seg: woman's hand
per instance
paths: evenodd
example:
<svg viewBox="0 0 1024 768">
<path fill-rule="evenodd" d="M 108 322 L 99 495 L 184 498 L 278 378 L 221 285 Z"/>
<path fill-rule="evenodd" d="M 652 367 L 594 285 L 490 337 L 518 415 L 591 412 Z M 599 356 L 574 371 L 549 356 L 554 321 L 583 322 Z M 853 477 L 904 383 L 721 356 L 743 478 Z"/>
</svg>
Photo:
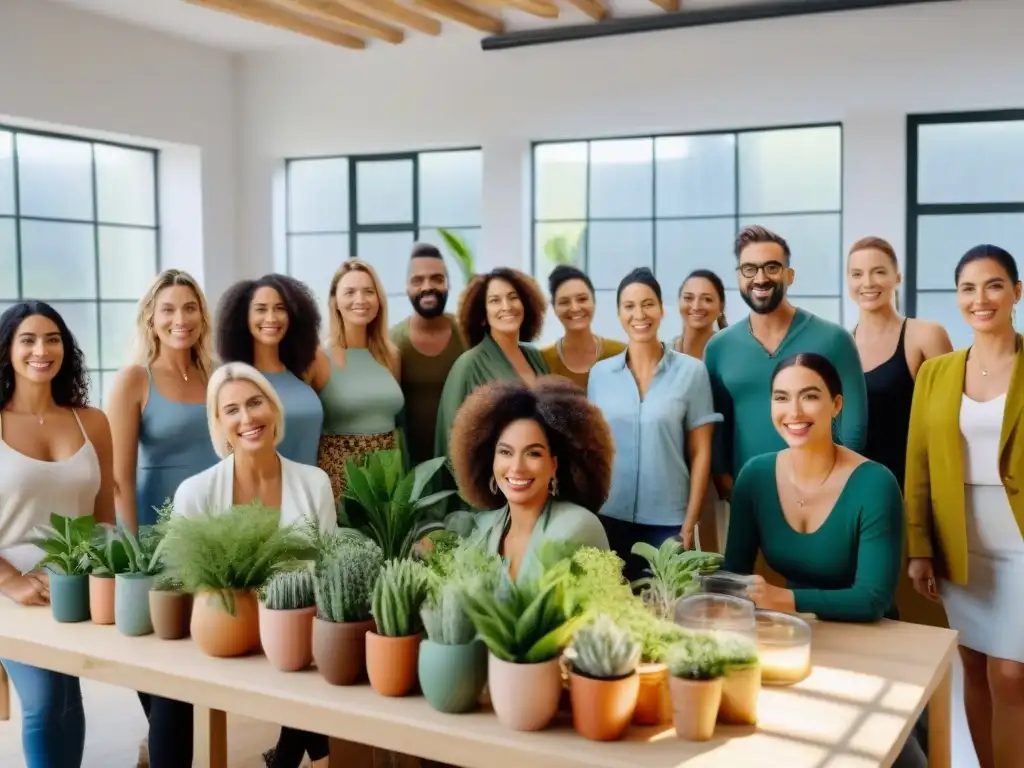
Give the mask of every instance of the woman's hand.
<svg viewBox="0 0 1024 768">
<path fill-rule="evenodd" d="M 747 595 L 755 604 L 760 609 L 772 610 L 791 613 L 795 612 L 795 602 L 792 590 L 774 586 L 766 582 L 764 578 L 758 575 L 752 575 L 747 588 Z"/>
<path fill-rule="evenodd" d="M 934 602 L 940 602 L 934 571 L 932 559 L 927 557 L 919 557 L 909 559 L 908 575 L 912 582 L 915 590 L 923 596 Z"/>
<path fill-rule="evenodd" d="M 682 546 L 684 550 L 689 550 L 693 549 L 694 543 L 694 533 L 698 522 L 697 518 L 690 519 L 688 516 L 680 530 L 680 538 L 682 542 Z"/>
<path fill-rule="evenodd" d="M 21 605 L 27 606 L 34 605 L 49 605 L 49 585 L 47 575 L 37 572 L 31 572 L 27 574 L 12 576 L 0 583 L 0 592 Z"/>
</svg>

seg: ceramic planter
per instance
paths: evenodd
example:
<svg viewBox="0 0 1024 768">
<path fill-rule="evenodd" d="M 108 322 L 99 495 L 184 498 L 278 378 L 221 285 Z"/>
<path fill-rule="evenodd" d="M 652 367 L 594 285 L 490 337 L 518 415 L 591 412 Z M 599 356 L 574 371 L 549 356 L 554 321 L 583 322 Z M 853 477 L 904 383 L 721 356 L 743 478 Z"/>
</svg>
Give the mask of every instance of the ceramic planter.
<svg viewBox="0 0 1024 768">
<path fill-rule="evenodd" d="M 89 575 L 89 604 L 91 618 L 94 624 L 108 625 L 115 623 L 115 577 L 106 575 Z"/>
<path fill-rule="evenodd" d="M 318 670 L 328 683 L 335 685 L 352 685 L 364 679 L 366 670 L 367 633 L 375 630 L 375 622 L 371 619 L 366 621 L 334 623 L 315 617 L 312 623 L 312 655 Z"/>
<path fill-rule="evenodd" d="M 260 642 L 259 632 L 258 601 L 253 590 L 235 590 L 230 593 L 234 609 L 233 613 L 229 612 L 219 592 L 203 591 L 195 595 L 190 626 L 191 636 L 203 653 L 215 657 L 233 657 L 245 655 L 258 649 Z"/>
<path fill-rule="evenodd" d="M 86 621 L 90 618 L 89 583 L 87 574 L 67 575 L 50 572 L 49 577 L 50 601 L 53 618 L 58 622 L 65 623 L 72 623 Z"/>
<path fill-rule="evenodd" d="M 418 658 L 421 634 L 399 637 L 391 637 L 380 635 L 370 630 L 366 635 L 366 666 L 371 687 L 380 695 L 392 697 L 405 696 L 413 690 L 417 682 Z"/>
<path fill-rule="evenodd" d="M 738 725 L 755 725 L 757 721 L 757 706 L 761 685 L 761 665 L 755 664 L 750 666 L 731 669 L 723 679 L 722 696 L 717 719 L 724 723 Z"/>
<path fill-rule="evenodd" d="M 707 741 L 713 737 L 722 695 L 723 681 L 721 677 L 710 680 L 694 680 L 676 677 L 670 677 L 670 687 L 673 711 L 673 723 L 678 737 L 689 741 Z"/>
<path fill-rule="evenodd" d="M 481 640 L 461 645 L 445 645 L 425 639 L 420 646 L 418 666 L 418 675 L 421 689 L 430 706 L 443 713 L 465 713 L 477 708 L 483 688 L 487 681 L 487 649 Z"/>
<path fill-rule="evenodd" d="M 573 672 L 570 676 L 570 690 L 572 702 L 572 717 L 575 730 L 586 738 L 597 741 L 619 740 L 631 721 L 636 705 L 639 688 L 639 676 L 636 672 L 625 677 L 614 679 L 595 679 Z"/>
<path fill-rule="evenodd" d="M 561 671 L 557 657 L 549 661 L 535 664 L 518 664 L 506 662 L 489 653 L 488 660 L 488 683 L 491 701 L 495 714 L 504 725 L 516 731 L 534 731 L 544 729 L 556 714 L 562 689 Z"/>
<path fill-rule="evenodd" d="M 672 704 L 669 685 L 669 674 L 667 666 L 661 663 L 642 663 L 638 669 L 638 693 L 636 706 L 633 716 L 633 723 L 638 725 L 653 726 L 667 725 L 672 722 Z"/>
<path fill-rule="evenodd" d="M 155 634 L 162 640 L 176 640 L 189 636 L 192 605 L 192 596 L 187 593 L 171 590 L 161 590 L 151 589 L 149 593 L 149 600 L 150 612 Z"/>
<path fill-rule="evenodd" d="M 126 573 L 115 576 L 115 623 L 121 634 L 128 636 L 141 636 L 153 633 L 148 596 L 154 578 L 148 574 Z"/>
<path fill-rule="evenodd" d="M 312 643 L 313 621 L 316 611 L 315 606 L 305 608 L 288 610 L 272 610 L 259 603 L 259 630 L 261 643 L 268 660 L 276 669 L 286 672 L 292 672 L 304 669 L 312 663 Z"/>
</svg>

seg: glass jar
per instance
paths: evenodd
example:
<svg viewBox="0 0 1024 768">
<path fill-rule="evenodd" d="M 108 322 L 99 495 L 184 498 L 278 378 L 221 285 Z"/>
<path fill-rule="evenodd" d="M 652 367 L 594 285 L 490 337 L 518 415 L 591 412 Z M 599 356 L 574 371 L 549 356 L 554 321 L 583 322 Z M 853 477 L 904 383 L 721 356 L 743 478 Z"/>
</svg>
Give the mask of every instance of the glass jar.
<svg viewBox="0 0 1024 768">
<path fill-rule="evenodd" d="M 759 610 L 756 614 L 756 642 L 762 673 L 762 682 L 767 685 L 791 685 L 804 680 L 811 673 L 811 639 L 812 633 L 810 625 L 800 617 L 775 611 Z"/>
<path fill-rule="evenodd" d="M 755 639 L 755 608 L 752 601 L 728 595 L 714 594 L 695 594 L 680 600 L 677 604 L 675 612 L 675 622 L 684 629 L 693 630 L 717 630 L 735 632 Z"/>
</svg>

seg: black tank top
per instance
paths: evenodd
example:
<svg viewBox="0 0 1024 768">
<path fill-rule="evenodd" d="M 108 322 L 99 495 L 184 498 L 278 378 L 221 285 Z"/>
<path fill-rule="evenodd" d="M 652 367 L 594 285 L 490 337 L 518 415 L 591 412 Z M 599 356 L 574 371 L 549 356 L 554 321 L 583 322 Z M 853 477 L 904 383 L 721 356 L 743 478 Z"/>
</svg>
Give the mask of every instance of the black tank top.
<svg viewBox="0 0 1024 768">
<path fill-rule="evenodd" d="M 915 383 L 906 359 L 905 342 L 906 320 L 904 320 L 895 353 L 887 360 L 865 374 L 868 403 L 868 431 L 864 454 L 869 459 L 885 465 L 894 475 L 903 489 L 904 481 L 908 433 L 913 394 Z"/>
</svg>

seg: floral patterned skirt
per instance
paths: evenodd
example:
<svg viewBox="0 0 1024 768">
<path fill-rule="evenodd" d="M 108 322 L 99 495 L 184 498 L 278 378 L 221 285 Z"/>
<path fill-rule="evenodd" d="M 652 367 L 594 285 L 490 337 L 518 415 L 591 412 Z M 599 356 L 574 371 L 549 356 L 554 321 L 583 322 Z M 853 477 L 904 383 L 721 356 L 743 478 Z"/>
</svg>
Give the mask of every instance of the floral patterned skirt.
<svg viewBox="0 0 1024 768">
<path fill-rule="evenodd" d="M 351 459 L 359 464 L 370 453 L 383 450 L 392 450 L 397 448 L 395 433 L 391 432 L 366 435 L 322 435 L 319 444 L 317 464 L 330 478 L 335 499 L 339 500 L 347 488 L 346 461 Z"/>
</svg>

